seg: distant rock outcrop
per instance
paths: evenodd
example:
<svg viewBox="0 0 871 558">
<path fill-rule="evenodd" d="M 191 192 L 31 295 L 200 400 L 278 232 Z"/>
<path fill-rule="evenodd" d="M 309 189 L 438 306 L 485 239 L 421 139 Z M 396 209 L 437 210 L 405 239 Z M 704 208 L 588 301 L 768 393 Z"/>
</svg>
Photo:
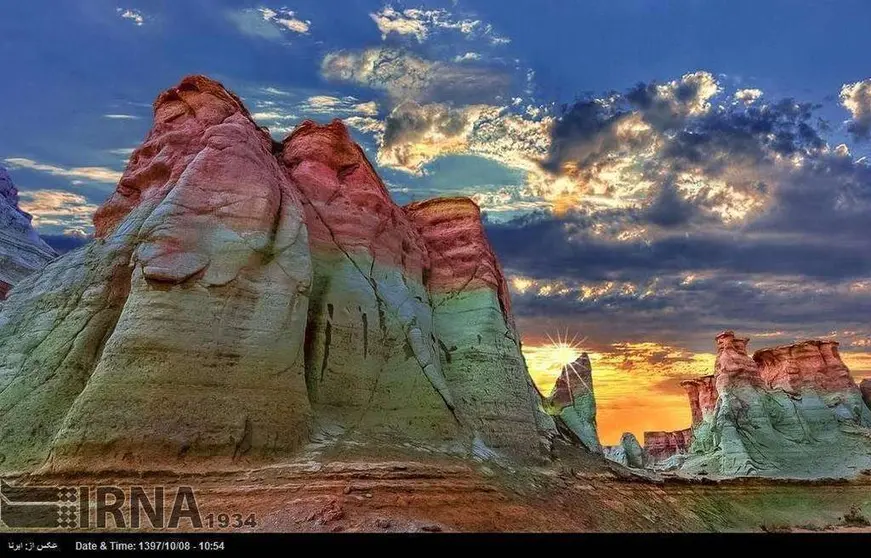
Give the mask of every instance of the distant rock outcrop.
<svg viewBox="0 0 871 558">
<path fill-rule="evenodd" d="M 860 383 L 860 388 L 863 398 L 867 405 L 871 408 L 871 378 L 865 379 Z"/>
<path fill-rule="evenodd" d="M 747 339 L 735 337 L 734 332 L 728 331 L 717 336 L 716 373 L 712 383 L 708 378 L 682 384 L 687 388 L 694 411 L 694 422 L 690 455 L 681 468 L 685 472 L 727 477 L 749 475 L 810 478 L 851 476 L 871 467 L 871 411 L 863 404 L 861 394 L 837 352 L 837 343 L 829 341 L 808 341 L 787 346 L 757 351 L 752 358 L 746 353 Z M 718 394 L 714 408 L 709 407 L 712 394 Z"/>
<path fill-rule="evenodd" d="M 117 189 L 95 215 L 95 241 L 50 263 L 43 272 L 25 279 L 0 311 L 0 471 L 185 468 L 215 468 L 291 455 L 307 443 L 410 446 L 481 455 L 501 454 L 540 459 L 557 431 L 528 375 L 512 319 L 505 280 L 485 236 L 477 207 L 466 199 L 436 200 L 399 208 L 341 122 L 322 126 L 306 121 L 280 145 L 253 121 L 240 99 L 212 80 L 194 75 L 159 96 L 154 105 L 154 125 L 142 145 L 135 150 Z M 567 420 L 592 420 L 592 431 L 581 430 L 584 441 L 596 448 L 593 396 L 571 391 L 570 403 L 582 411 Z"/>
<path fill-rule="evenodd" d="M 686 454 L 690 446 L 692 437 L 692 429 L 685 429 L 677 431 L 652 431 L 644 433 L 644 449 L 650 460 L 655 463 L 665 462 L 670 459 L 678 455 Z"/>
<path fill-rule="evenodd" d="M 574 363 L 564 366 L 561 373 L 545 403 L 545 407 L 550 414 L 558 418 L 572 433 L 581 443 L 591 451 L 600 452 L 601 448 L 598 436 L 596 418 L 596 403 L 593 389 L 592 376 L 592 367 L 588 355 L 584 352 Z"/>
<path fill-rule="evenodd" d="M 614 446 L 604 446 L 603 451 L 606 458 L 626 467 L 638 469 L 644 468 L 649 465 L 649 459 L 644 449 L 639 443 L 634 434 L 628 432 L 623 434 L 619 444 Z"/>
<path fill-rule="evenodd" d="M 0 300 L 4 300 L 13 286 L 32 273 L 42 268 L 49 262 L 57 257 L 57 253 L 42 240 L 31 225 L 31 216 L 19 208 L 18 192 L 14 185 L 8 172 L 4 167 L 0 166 Z"/>
</svg>

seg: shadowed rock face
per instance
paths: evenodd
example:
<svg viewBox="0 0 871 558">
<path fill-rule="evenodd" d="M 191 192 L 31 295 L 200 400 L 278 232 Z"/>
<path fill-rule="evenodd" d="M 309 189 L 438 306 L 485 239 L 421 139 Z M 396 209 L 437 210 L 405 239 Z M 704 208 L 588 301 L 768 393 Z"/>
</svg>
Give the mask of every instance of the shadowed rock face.
<svg viewBox="0 0 871 558">
<path fill-rule="evenodd" d="M 860 389 L 864 400 L 870 409 L 871 407 L 871 379 L 864 379 L 860 384 Z"/>
<path fill-rule="evenodd" d="M 117 189 L 95 215 L 96 241 L 61 257 L 22 284 L 0 310 L 0 470 L 215 468 L 289 456 L 308 443 L 417 444 L 446 451 L 540 457 L 556 428 L 543 411 L 519 350 L 501 270 L 484 236 L 477 207 L 468 200 L 423 204 L 403 209 L 393 203 L 378 176 L 340 122 L 322 126 L 306 121 L 279 147 L 252 119 L 238 98 L 210 79 L 194 75 L 158 97 L 154 106 L 154 127 L 133 155 Z M 481 265 L 469 268 L 469 244 Z"/>
<path fill-rule="evenodd" d="M 871 412 L 862 402 L 860 392 L 837 354 L 836 342 L 812 341 L 757 351 L 752 359 L 746 353 L 747 339 L 736 338 L 730 330 L 718 336 L 715 384 L 718 396 L 713 412 L 701 412 L 700 422 L 695 412 L 690 455 L 681 468 L 687 472 L 726 476 L 750 475 L 813 478 L 854 476 L 871 465 L 871 442 L 868 435 L 871 424 Z M 692 403 L 697 389 L 701 394 L 704 380 L 686 385 Z"/>
<path fill-rule="evenodd" d="M 650 465 L 648 457 L 644 449 L 639 443 L 634 434 L 626 432 L 622 435 L 620 443 L 614 446 L 604 446 L 603 451 L 606 458 L 626 467 L 638 469 L 644 468 Z"/>
<path fill-rule="evenodd" d="M 24 278 L 43 267 L 53 259 L 57 257 L 57 253 L 42 240 L 31 226 L 31 216 L 18 207 L 18 193 L 6 169 L 0 165 L 0 302 L 6 298 L 11 288 Z"/>
<path fill-rule="evenodd" d="M 589 451 L 602 452 L 598 436 L 596 418 L 596 405 L 592 380 L 592 368 L 588 355 L 584 352 L 574 363 L 564 366 L 562 372 L 546 400 L 546 409 L 572 432 Z"/>
</svg>

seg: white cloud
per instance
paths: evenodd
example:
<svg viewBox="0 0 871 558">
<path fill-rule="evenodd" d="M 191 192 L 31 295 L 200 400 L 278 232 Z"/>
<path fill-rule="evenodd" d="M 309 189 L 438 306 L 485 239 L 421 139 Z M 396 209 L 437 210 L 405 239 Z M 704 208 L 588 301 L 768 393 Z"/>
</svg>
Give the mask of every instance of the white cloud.
<svg viewBox="0 0 871 558">
<path fill-rule="evenodd" d="M 290 94 L 289 92 L 272 87 L 267 87 L 262 89 L 263 92 L 270 95 L 279 96 L 289 96 Z"/>
<path fill-rule="evenodd" d="M 259 8 L 258 10 L 265 21 L 270 22 L 294 32 L 301 34 L 308 34 L 310 29 L 311 21 L 297 18 L 294 11 L 283 9 L 277 11 L 266 8 Z"/>
<path fill-rule="evenodd" d="M 510 84 L 509 76 L 489 68 L 481 68 L 469 65 L 426 60 L 398 49 L 388 48 L 371 48 L 361 51 L 341 51 L 327 54 L 322 61 L 321 70 L 323 76 L 328 79 L 354 82 L 372 88 L 385 90 L 396 102 L 408 99 L 423 101 L 448 96 L 455 100 L 492 98 L 505 93 Z"/>
<path fill-rule="evenodd" d="M 852 119 L 848 127 L 850 132 L 859 138 L 867 138 L 871 137 L 871 78 L 865 80 L 853 83 L 843 85 L 840 94 L 840 99 L 843 106 L 851 113 Z"/>
<path fill-rule="evenodd" d="M 124 120 L 138 120 L 141 118 L 138 116 L 126 114 L 106 114 L 102 116 L 107 119 Z"/>
<path fill-rule="evenodd" d="M 44 229 L 51 227 L 57 227 L 69 232 L 84 233 L 92 231 L 92 217 L 98 206 L 89 202 L 83 196 L 70 192 L 55 190 L 37 190 L 20 192 L 21 208 L 32 215 L 34 224 L 38 227 Z"/>
<path fill-rule="evenodd" d="M 474 52 L 467 52 L 463 54 L 455 56 L 453 60 L 458 63 L 469 61 L 476 61 L 481 59 L 481 54 Z"/>
<path fill-rule="evenodd" d="M 301 35 L 308 35 L 311 27 L 311 21 L 299 18 L 295 12 L 285 9 L 275 10 L 267 8 L 232 10 L 226 14 L 242 33 L 252 36 L 282 42 L 285 38 L 285 30 Z"/>
<path fill-rule="evenodd" d="M 365 116 L 376 116 L 378 113 L 378 105 L 374 101 L 362 102 L 352 96 L 347 96 L 342 98 L 326 95 L 315 95 L 308 98 L 297 106 L 300 111 L 309 113 L 326 114 L 353 113 Z"/>
<path fill-rule="evenodd" d="M 117 13 L 123 18 L 131 21 L 137 26 L 142 26 L 144 23 L 144 17 L 141 12 L 137 10 L 129 9 L 117 8 Z"/>
<path fill-rule="evenodd" d="M 506 44 L 511 40 L 495 34 L 492 25 L 486 24 L 480 20 L 468 18 L 464 19 L 456 18 L 448 11 L 444 9 L 427 10 L 421 9 L 410 9 L 398 10 L 389 5 L 377 12 L 369 14 L 382 34 L 382 39 L 386 39 L 391 34 L 413 36 L 419 43 L 423 43 L 436 31 L 453 31 L 461 34 L 468 39 L 483 38 L 495 45 Z"/>
<path fill-rule="evenodd" d="M 374 134 L 380 136 L 384 131 L 385 127 L 384 122 L 375 118 L 362 116 L 351 116 L 344 119 L 343 120 L 346 125 L 354 128 L 364 133 Z"/>
<path fill-rule="evenodd" d="M 109 150 L 109 153 L 120 156 L 129 157 L 133 152 L 136 148 L 118 148 Z"/>
<path fill-rule="evenodd" d="M 759 89 L 741 89 L 734 94 L 734 98 L 735 102 L 739 102 L 744 104 L 748 106 L 752 104 L 760 98 L 764 93 Z"/>
<path fill-rule="evenodd" d="M 41 163 L 25 158 L 7 158 L 4 162 L 13 169 L 22 168 L 40 172 L 44 172 L 54 176 L 64 177 L 74 179 L 80 179 L 103 183 L 116 184 L 120 179 L 123 173 L 104 167 L 72 167 L 68 168 L 47 164 Z"/>
</svg>

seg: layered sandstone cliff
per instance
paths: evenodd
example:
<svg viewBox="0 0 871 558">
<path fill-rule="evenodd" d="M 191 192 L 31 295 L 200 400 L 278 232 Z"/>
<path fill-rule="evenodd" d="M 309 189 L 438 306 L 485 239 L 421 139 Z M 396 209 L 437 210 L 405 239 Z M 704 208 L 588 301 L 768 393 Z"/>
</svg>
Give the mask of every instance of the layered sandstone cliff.
<svg viewBox="0 0 871 558">
<path fill-rule="evenodd" d="M 668 461 L 676 456 L 686 454 L 690 446 L 692 438 L 692 429 L 684 429 L 677 431 L 650 431 L 644 433 L 644 443 L 643 447 L 645 452 L 651 461 L 655 463 L 660 463 Z"/>
<path fill-rule="evenodd" d="M 154 126 L 134 154 L 115 192 L 94 216 L 97 240 L 52 262 L 43 272 L 24 280 L 0 311 L 0 470 L 213 468 L 293 455 L 309 443 L 412 446 L 447 452 L 542 457 L 556 430 L 528 376 L 514 329 L 504 277 L 484 235 L 477 208 L 468 200 L 431 201 L 402 208 L 395 205 L 371 165 L 340 122 L 322 126 L 306 121 L 280 145 L 253 121 L 240 99 L 212 80 L 194 75 L 159 96 L 154 105 Z"/>
<path fill-rule="evenodd" d="M 0 300 L 4 300 L 12 287 L 24 278 L 43 267 L 53 259 L 57 257 L 57 253 L 42 240 L 31 225 L 32 217 L 20 209 L 18 192 L 7 170 L 0 165 Z"/>
<path fill-rule="evenodd" d="M 574 363 L 564 366 L 551 392 L 545 401 L 545 406 L 549 413 L 558 418 L 561 424 L 568 428 L 576 439 L 580 441 L 589 451 L 602 452 L 598 436 L 596 418 L 596 404 L 593 388 L 591 363 L 587 354 L 583 353 Z"/>
<path fill-rule="evenodd" d="M 747 339 L 735 337 L 734 332 L 728 331 L 717 336 L 717 359 L 712 391 L 708 378 L 692 384 L 685 382 L 693 408 L 697 400 L 700 411 L 695 412 L 690 455 L 681 468 L 686 472 L 719 476 L 751 475 L 807 478 L 852 476 L 871 466 L 871 412 L 862 402 L 860 392 L 837 353 L 837 343 L 812 341 L 757 351 L 752 358 L 746 353 Z M 717 393 L 716 406 L 705 405 L 706 412 L 702 411 L 701 392 Z"/>
</svg>

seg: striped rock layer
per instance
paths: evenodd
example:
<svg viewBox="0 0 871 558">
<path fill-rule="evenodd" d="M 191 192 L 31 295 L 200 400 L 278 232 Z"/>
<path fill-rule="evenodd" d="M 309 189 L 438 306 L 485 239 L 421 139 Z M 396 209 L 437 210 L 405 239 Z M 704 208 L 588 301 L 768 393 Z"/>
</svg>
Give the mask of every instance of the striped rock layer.
<svg viewBox="0 0 871 558">
<path fill-rule="evenodd" d="M 95 214 L 95 241 L 52 262 L 40 273 L 23 280 L 0 309 L 0 471 L 213 468 L 293 456 L 309 444 L 402 445 L 453 452 L 542 458 L 555 431 L 527 372 L 512 319 L 504 277 L 486 239 L 476 205 L 465 199 L 435 200 L 402 208 L 395 204 L 369 162 L 339 121 L 323 126 L 305 121 L 281 144 L 253 121 L 240 99 L 209 78 L 193 75 L 159 96 L 154 105 L 154 126 L 132 157 L 114 193 Z"/>
<path fill-rule="evenodd" d="M 812 478 L 851 477 L 871 467 L 871 411 L 862 400 L 862 394 L 837 352 L 837 343 L 828 341 L 806 341 L 786 346 L 758 350 L 752 357 L 746 352 L 748 340 L 728 331 L 717 336 L 716 375 L 682 383 L 688 392 L 693 412 L 692 441 L 688 457 L 681 467 L 685 472 L 723 477 L 754 475 L 772 477 Z"/>
</svg>

